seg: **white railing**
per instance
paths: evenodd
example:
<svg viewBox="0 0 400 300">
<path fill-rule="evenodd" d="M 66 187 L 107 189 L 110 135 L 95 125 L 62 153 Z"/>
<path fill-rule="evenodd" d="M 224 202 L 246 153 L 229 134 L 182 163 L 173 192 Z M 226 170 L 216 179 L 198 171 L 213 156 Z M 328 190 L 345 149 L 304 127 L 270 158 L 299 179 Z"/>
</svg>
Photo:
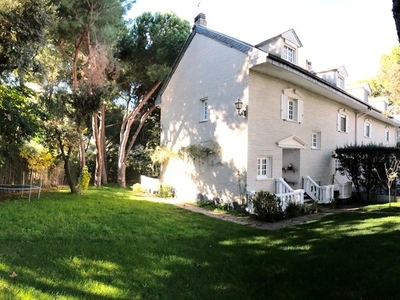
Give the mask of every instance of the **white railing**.
<svg viewBox="0 0 400 300">
<path fill-rule="evenodd" d="M 276 178 L 275 181 L 275 193 L 278 194 L 283 194 L 290 193 L 294 191 L 292 187 L 282 178 Z"/>
<path fill-rule="evenodd" d="M 334 185 L 330 185 L 320 186 L 310 177 L 305 175 L 303 185 L 305 191 L 313 200 L 318 202 L 319 203 L 330 203 L 334 197 Z"/>
<path fill-rule="evenodd" d="M 283 210 L 286 209 L 287 205 L 291 202 L 302 204 L 304 203 L 304 190 L 302 189 L 293 190 L 284 180 L 283 178 L 275 178 L 275 194 L 281 201 Z M 246 210 L 251 214 L 255 213 L 254 212 L 254 207 L 251 198 L 255 193 L 255 191 L 247 191 L 248 202 Z"/>
<path fill-rule="evenodd" d="M 297 189 L 292 192 L 288 193 L 280 194 L 276 194 L 277 197 L 281 199 L 282 207 L 283 210 L 285 210 L 289 203 L 292 202 L 299 204 L 303 204 L 304 202 L 304 190 L 302 189 Z"/>
<path fill-rule="evenodd" d="M 286 182 L 283 178 L 276 178 L 275 181 L 275 190 L 276 196 L 280 198 L 281 200 L 282 205 L 282 209 L 285 209 L 289 203 L 289 202 L 293 202 L 301 204 L 305 203 L 304 202 L 304 192 L 306 192 L 302 189 L 293 190 Z"/>
</svg>

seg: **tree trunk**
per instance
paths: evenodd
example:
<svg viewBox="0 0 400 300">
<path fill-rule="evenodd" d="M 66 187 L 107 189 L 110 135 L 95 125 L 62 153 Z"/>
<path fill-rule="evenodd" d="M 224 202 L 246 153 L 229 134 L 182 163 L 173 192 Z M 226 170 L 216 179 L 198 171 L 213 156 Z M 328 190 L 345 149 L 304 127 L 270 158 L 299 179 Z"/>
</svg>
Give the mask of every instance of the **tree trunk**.
<svg viewBox="0 0 400 300">
<path fill-rule="evenodd" d="M 118 151 L 118 183 L 120 187 L 125 188 L 126 186 L 126 146 L 128 141 L 130 130 L 131 125 L 133 121 L 129 123 L 129 118 L 128 120 L 124 120 L 122 126 L 121 125 L 120 140 L 120 145 Z"/>
<path fill-rule="evenodd" d="M 79 134 L 79 146 L 80 164 L 80 171 L 81 173 L 83 169 L 86 165 L 86 161 L 85 152 L 86 152 L 85 145 L 83 137 L 83 133 L 81 131 Z"/>
<path fill-rule="evenodd" d="M 94 178 L 94 184 L 96 187 L 100 187 L 102 183 L 101 180 L 103 167 L 102 169 L 103 161 L 103 154 L 99 133 L 99 127 L 98 122 L 99 114 L 95 112 L 92 116 L 92 123 L 93 135 L 95 140 L 96 150 L 96 162 Z"/>
<path fill-rule="evenodd" d="M 126 166 L 125 161 L 123 161 L 119 159 L 118 162 L 118 183 L 120 187 L 125 188 L 126 188 Z"/>
<path fill-rule="evenodd" d="M 99 130 L 100 134 L 100 142 L 102 154 L 102 164 L 101 166 L 102 170 L 101 175 L 101 180 L 102 184 L 107 184 L 108 180 L 107 179 L 106 157 L 106 148 L 105 129 L 105 120 L 106 104 L 103 103 L 101 106 L 101 115 L 102 117 L 100 121 L 100 126 Z"/>
<path fill-rule="evenodd" d="M 125 188 L 126 186 L 126 163 L 127 157 L 134 143 L 137 136 L 136 132 L 128 147 L 127 148 L 131 127 L 136 117 L 140 111 L 157 89 L 160 86 L 161 82 L 157 82 L 149 92 L 145 96 L 137 106 L 130 112 L 126 112 L 123 119 L 120 131 L 120 145 L 118 151 L 118 182 L 119 186 Z M 140 121 L 139 130 L 141 129 L 146 119 L 149 114 L 145 112 Z M 151 112 L 154 108 L 150 108 Z M 127 108 L 128 111 L 128 105 Z"/>
<path fill-rule="evenodd" d="M 57 138 L 62 158 L 63 158 L 64 164 L 64 169 L 67 182 L 70 188 L 71 193 L 75 194 L 79 194 L 77 189 L 73 178 L 72 177 L 70 166 L 70 160 L 71 148 L 69 148 L 67 153 L 65 152 L 65 148 L 61 137 L 59 135 Z"/>
<path fill-rule="evenodd" d="M 71 173 L 70 165 L 69 156 L 65 156 L 67 157 L 64 157 L 64 168 L 67 181 L 68 184 L 70 188 L 71 193 L 74 194 L 78 194 L 78 191 L 75 184 L 73 179 Z"/>
</svg>

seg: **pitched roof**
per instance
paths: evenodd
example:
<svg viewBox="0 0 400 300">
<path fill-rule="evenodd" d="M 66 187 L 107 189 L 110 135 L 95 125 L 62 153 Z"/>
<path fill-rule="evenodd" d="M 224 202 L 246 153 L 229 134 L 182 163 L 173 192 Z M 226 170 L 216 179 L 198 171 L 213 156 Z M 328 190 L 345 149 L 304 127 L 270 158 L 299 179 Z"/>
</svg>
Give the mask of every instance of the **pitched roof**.
<svg viewBox="0 0 400 300">
<path fill-rule="evenodd" d="M 196 34 L 200 34 L 210 38 L 216 41 L 228 46 L 244 53 L 247 53 L 255 47 L 249 44 L 229 36 L 210 29 L 201 25 L 194 24 L 192 31 L 186 41 L 172 68 L 168 76 L 164 82 L 158 95 L 156 101 L 156 105 L 160 103 L 160 96 L 164 91 L 170 80 L 181 60 L 188 47 Z"/>
<path fill-rule="evenodd" d="M 210 29 L 203 26 L 198 25 L 194 25 L 192 33 L 195 32 L 211 38 L 219 42 L 245 53 L 253 49 L 253 46 L 249 44 L 218 32 L 211 30 Z"/>
<path fill-rule="evenodd" d="M 280 34 L 266 40 L 256 45 L 256 47 L 261 47 L 266 44 L 270 43 L 272 41 L 282 37 L 283 38 L 289 41 L 295 45 L 300 48 L 301 47 L 303 46 L 295 31 L 292 29 L 290 29 Z"/>
</svg>

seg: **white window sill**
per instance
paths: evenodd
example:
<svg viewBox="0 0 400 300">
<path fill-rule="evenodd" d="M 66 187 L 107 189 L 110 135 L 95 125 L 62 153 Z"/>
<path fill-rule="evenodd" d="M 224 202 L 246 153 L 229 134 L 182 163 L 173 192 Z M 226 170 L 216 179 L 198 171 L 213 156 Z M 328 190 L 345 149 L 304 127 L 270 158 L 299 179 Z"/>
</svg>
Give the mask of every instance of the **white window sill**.
<svg viewBox="0 0 400 300">
<path fill-rule="evenodd" d="M 257 176 L 256 181 L 266 181 L 275 180 L 273 178 L 265 177 L 258 177 Z"/>
</svg>

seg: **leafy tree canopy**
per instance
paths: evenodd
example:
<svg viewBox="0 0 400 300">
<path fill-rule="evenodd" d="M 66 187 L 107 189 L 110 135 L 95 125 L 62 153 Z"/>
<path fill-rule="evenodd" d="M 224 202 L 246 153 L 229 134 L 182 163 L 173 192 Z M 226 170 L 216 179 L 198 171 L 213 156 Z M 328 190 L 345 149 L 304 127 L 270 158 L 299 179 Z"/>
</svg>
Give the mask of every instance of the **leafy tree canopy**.
<svg viewBox="0 0 400 300">
<path fill-rule="evenodd" d="M 169 72 L 171 67 L 178 56 L 190 32 L 190 26 L 189 22 L 180 18 L 176 15 L 172 13 L 157 13 L 153 14 L 146 12 L 135 19 L 132 26 L 119 42 L 116 55 L 124 65 L 121 80 L 124 84 L 125 89 L 128 90 L 134 85 L 137 96 L 141 96 L 153 86 L 155 82 L 164 80 Z"/>
<path fill-rule="evenodd" d="M 52 7 L 47 4 L 45 0 L 0 0 L 0 77 L 4 79 L 9 76 L 10 72 L 17 70 L 20 76 L 20 81 L 23 81 L 22 75 L 30 70 L 38 71 L 39 65 L 35 58 L 38 50 L 45 43 L 46 37 L 46 29 L 51 20 L 52 12 Z"/>
</svg>

